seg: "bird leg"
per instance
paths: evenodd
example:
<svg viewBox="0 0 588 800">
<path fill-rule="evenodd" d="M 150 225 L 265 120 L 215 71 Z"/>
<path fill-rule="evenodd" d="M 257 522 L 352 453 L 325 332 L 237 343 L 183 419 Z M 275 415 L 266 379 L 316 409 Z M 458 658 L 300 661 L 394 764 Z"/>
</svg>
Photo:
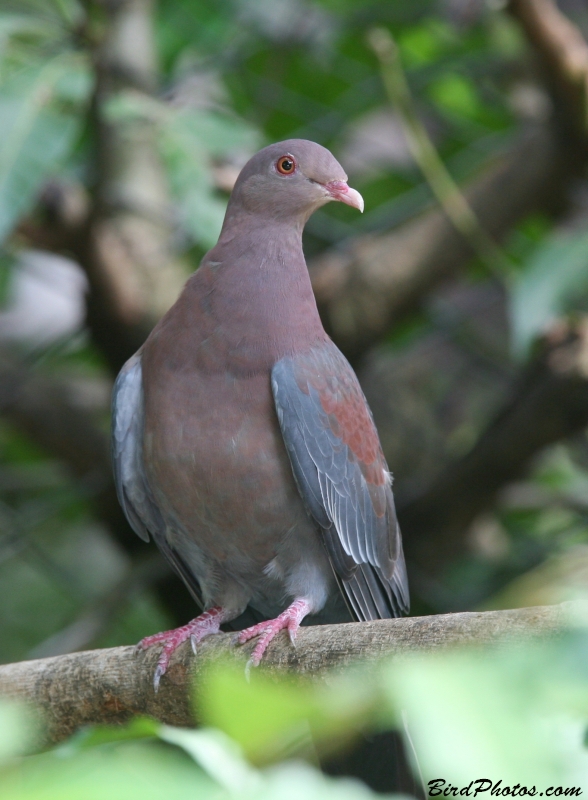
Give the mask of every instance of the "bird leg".
<svg viewBox="0 0 588 800">
<path fill-rule="evenodd" d="M 246 673 L 251 666 L 257 667 L 261 661 L 264 654 L 269 644 L 281 630 L 286 629 L 290 637 L 290 641 L 294 644 L 298 629 L 303 619 L 311 610 L 311 604 L 303 598 L 298 598 L 290 606 L 275 619 L 265 621 L 240 631 L 236 637 L 237 643 L 242 644 L 257 636 L 260 638 L 253 651 L 247 665 Z"/>
<path fill-rule="evenodd" d="M 154 690 L 158 691 L 160 680 L 167 670 L 172 654 L 185 641 L 190 638 L 192 649 L 196 654 L 197 644 L 207 636 L 218 632 L 222 623 L 233 616 L 224 608 L 217 606 L 206 611 L 185 625 L 179 628 L 159 633 L 142 639 L 137 645 L 137 649 L 144 650 L 154 645 L 163 643 L 163 648 L 158 661 L 154 676 Z"/>
</svg>

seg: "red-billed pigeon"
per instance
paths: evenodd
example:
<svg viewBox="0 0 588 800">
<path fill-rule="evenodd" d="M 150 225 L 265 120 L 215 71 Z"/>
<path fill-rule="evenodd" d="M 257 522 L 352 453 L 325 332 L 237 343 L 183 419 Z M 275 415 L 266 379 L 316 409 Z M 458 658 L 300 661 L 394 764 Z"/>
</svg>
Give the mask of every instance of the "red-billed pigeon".
<svg viewBox="0 0 588 800">
<path fill-rule="evenodd" d="M 118 496 L 133 529 L 147 542 L 150 534 L 205 612 L 181 628 L 145 638 L 139 646 L 164 645 L 155 675 L 156 690 L 176 647 L 190 637 L 193 646 L 250 608 L 263 621 L 238 633 L 239 643 L 259 636 L 249 663 L 258 665 L 270 641 L 284 628 L 292 640 L 306 615 L 316 622 L 389 618 L 409 612 L 405 565 L 388 470 L 368 405 L 351 366 L 324 331 L 319 317 L 302 248 L 302 230 L 311 213 L 333 199 L 363 210 L 362 195 L 348 186 L 345 172 L 330 152 L 314 142 L 293 139 L 262 148 L 243 168 L 232 192 L 219 241 L 207 254 L 177 301 L 118 375 L 113 394 L 113 453 Z"/>
</svg>

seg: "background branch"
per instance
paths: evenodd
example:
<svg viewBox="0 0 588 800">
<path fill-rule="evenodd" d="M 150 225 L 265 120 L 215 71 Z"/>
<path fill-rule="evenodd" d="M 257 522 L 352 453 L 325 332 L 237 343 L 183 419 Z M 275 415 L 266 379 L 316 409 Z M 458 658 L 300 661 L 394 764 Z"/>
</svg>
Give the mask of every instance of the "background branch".
<svg viewBox="0 0 588 800">
<path fill-rule="evenodd" d="M 580 30 L 560 10 L 552 0 L 510 0 L 507 7 L 512 15 L 521 25 L 528 40 L 532 44 L 543 71 L 543 77 L 555 102 L 557 124 L 563 127 L 568 135 L 585 150 L 588 121 L 588 46 Z"/>
<path fill-rule="evenodd" d="M 588 324 L 584 320 L 573 329 L 563 324 L 554 328 L 545 344 L 543 353 L 530 365 L 504 406 L 467 455 L 444 469 L 442 474 L 429 489 L 399 508 L 399 516 L 405 536 L 407 557 L 432 574 L 464 552 L 469 526 L 476 516 L 491 505 L 501 487 L 521 476 L 534 455 L 547 446 L 583 429 L 588 423 Z"/>
<path fill-rule="evenodd" d="M 80 491 L 88 500 L 97 520 L 102 523 L 117 544 L 132 557 L 146 556 L 148 550 L 131 529 L 117 499 L 112 473 L 107 433 L 97 425 L 90 414 L 74 402 L 66 385 L 57 379 L 27 365 L 5 349 L 0 348 L 0 414 L 38 446 L 64 463 Z M 159 566 L 154 574 L 153 584 L 161 602 L 172 618 L 181 621 L 194 614 L 194 603 L 180 579 L 164 565 L 162 556 L 158 553 Z"/>
<path fill-rule="evenodd" d="M 418 308 L 426 294 L 444 279 L 466 267 L 474 255 L 471 247 L 441 210 L 434 208 L 389 233 L 360 237 L 349 242 L 345 250 L 328 252 L 310 262 L 310 272 L 322 319 L 332 336 L 348 357 L 355 361 L 386 334 L 404 316 Z M 538 208 L 556 208 L 561 198 L 561 192 L 569 177 L 571 166 L 551 127 L 539 127 L 529 131 L 509 151 L 498 158 L 480 177 L 463 191 L 482 228 L 499 241 L 516 222 Z"/>
</svg>

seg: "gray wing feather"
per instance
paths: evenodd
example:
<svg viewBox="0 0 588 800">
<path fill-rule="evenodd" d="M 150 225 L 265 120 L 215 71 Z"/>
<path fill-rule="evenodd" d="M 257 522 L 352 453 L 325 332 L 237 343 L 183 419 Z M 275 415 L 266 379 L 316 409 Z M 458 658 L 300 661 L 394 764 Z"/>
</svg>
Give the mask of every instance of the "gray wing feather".
<svg viewBox="0 0 588 800">
<path fill-rule="evenodd" d="M 144 472 L 142 454 L 143 418 L 143 401 L 142 378 L 140 355 L 136 354 L 124 366 L 118 376 L 114 386 L 112 398 L 112 456 L 116 489 L 119 501 L 131 526 L 140 538 L 149 542 L 149 532 L 163 524 L 157 508 L 151 498 Z"/>
<path fill-rule="evenodd" d="M 148 543 L 150 534 L 159 548 L 181 577 L 197 603 L 202 606 L 200 588 L 195 577 L 179 553 L 169 543 L 166 533 L 166 525 L 149 485 L 144 467 L 142 449 L 144 422 L 144 406 L 142 380 L 141 358 L 138 352 L 124 365 L 115 382 L 112 397 L 112 454 L 115 483 L 118 499 L 131 526 L 140 538 Z"/>
<path fill-rule="evenodd" d="M 306 393 L 297 384 L 293 360 L 285 357 L 272 369 L 272 387 L 278 418 L 296 482 L 307 509 L 320 527 L 335 571 L 356 616 L 361 619 L 373 619 L 397 616 L 408 612 L 408 587 L 402 547 L 390 488 L 386 487 L 387 513 L 379 518 L 374 509 L 368 485 L 346 444 L 333 433 L 316 391 L 310 385 Z"/>
</svg>

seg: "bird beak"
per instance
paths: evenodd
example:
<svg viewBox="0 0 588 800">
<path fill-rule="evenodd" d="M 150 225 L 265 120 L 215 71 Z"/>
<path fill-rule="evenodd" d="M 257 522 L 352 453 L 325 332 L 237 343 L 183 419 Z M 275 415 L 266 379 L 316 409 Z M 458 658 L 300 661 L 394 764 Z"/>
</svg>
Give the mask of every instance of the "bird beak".
<svg viewBox="0 0 588 800">
<path fill-rule="evenodd" d="M 332 181 L 324 185 L 328 193 L 330 198 L 334 200 L 339 201 L 357 209 L 362 213 L 364 209 L 364 201 L 360 193 L 351 187 L 344 181 Z"/>
</svg>

